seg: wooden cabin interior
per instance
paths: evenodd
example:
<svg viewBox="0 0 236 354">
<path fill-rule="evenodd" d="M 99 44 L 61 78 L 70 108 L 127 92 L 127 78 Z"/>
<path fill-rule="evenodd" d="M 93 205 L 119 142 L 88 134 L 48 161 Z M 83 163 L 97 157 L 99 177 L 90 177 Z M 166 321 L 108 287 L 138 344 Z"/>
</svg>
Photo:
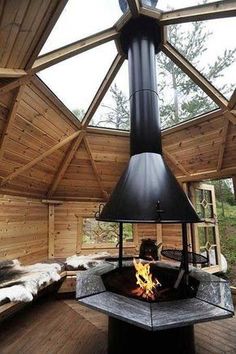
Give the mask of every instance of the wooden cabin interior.
<svg viewBox="0 0 236 354">
<path fill-rule="evenodd" d="M 107 239 L 103 229 L 95 230 L 95 216 L 100 204 L 106 203 L 129 160 L 129 130 L 94 124 L 94 116 L 126 60 L 120 44 L 120 33 L 127 22 L 139 16 L 147 16 L 157 21 L 162 31 L 161 51 L 210 98 L 216 108 L 162 130 L 163 156 L 171 170 L 197 210 L 205 203 L 212 214 L 199 224 L 188 225 L 189 250 L 198 253 L 215 250 L 214 261 L 203 268 L 206 272 L 217 273 L 222 271 L 220 237 L 216 216 L 216 207 L 214 187 L 206 181 L 232 177 L 235 194 L 236 182 L 236 91 L 233 89 L 228 99 L 186 58 L 170 42 L 167 34 L 169 26 L 222 19 L 236 20 L 236 2 L 231 0 L 206 3 L 189 7 L 166 10 L 148 7 L 139 0 L 127 0 L 128 10 L 108 26 L 102 26 L 98 32 L 87 35 L 42 53 L 42 49 L 72 0 L 0 0 L 0 245 L 0 271 L 2 263 L 18 259 L 22 268 L 44 262 L 65 262 L 68 257 L 107 253 L 114 256 L 118 256 L 117 237 Z M 81 306 L 75 299 L 76 277 L 78 270 L 61 268 L 56 288 L 53 280 L 40 288 L 39 293 L 31 302 L 9 301 L 0 302 L 0 353 L 61 353 L 98 354 L 107 352 L 107 316 Z M 79 120 L 71 110 L 44 81 L 42 73 L 72 59 L 110 42 L 114 43 L 115 55 L 87 108 Z M 182 247 L 181 224 L 150 224 L 128 224 L 129 235 L 124 243 L 124 255 L 137 257 L 142 240 L 151 239 L 163 249 L 177 249 Z M 207 327 L 200 323 L 195 326 L 196 350 L 197 354 L 236 353 L 236 322 L 234 318 L 213 322 Z M 200 230 L 211 228 L 214 235 L 213 241 L 207 240 L 206 246 L 201 243 Z M 100 1 L 91 1 L 89 9 L 93 12 Z M 86 15 L 88 29 L 91 14 L 89 10 Z M 199 191 L 210 198 L 198 198 Z M 61 82 L 65 90 L 71 89 Z M 77 82 L 78 86 L 83 86 L 85 82 Z M 112 232 L 118 232 L 112 225 Z M 235 76 L 235 68 L 230 75 Z M 160 256 L 161 261 L 168 261 Z M 229 33 L 232 41 L 234 35 Z M 0 277 L 0 292 L 2 287 Z"/>
</svg>

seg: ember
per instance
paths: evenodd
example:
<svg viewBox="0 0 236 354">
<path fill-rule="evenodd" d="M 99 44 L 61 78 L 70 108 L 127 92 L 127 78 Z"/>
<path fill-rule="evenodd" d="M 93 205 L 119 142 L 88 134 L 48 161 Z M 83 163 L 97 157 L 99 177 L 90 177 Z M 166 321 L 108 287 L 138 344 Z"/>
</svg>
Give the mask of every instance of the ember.
<svg viewBox="0 0 236 354">
<path fill-rule="evenodd" d="M 134 295 L 142 297 L 148 300 L 155 300 L 156 296 L 156 292 L 157 288 L 161 286 L 160 282 L 155 278 L 153 280 L 153 276 L 150 272 L 150 264 L 148 263 L 144 264 L 143 265 L 141 261 L 137 262 L 135 261 L 137 260 L 133 259 L 133 263 L 136 270 L 136 279 L 137 279 L 136 283 L 139 287 L 132 292 Z"/>
</svg>

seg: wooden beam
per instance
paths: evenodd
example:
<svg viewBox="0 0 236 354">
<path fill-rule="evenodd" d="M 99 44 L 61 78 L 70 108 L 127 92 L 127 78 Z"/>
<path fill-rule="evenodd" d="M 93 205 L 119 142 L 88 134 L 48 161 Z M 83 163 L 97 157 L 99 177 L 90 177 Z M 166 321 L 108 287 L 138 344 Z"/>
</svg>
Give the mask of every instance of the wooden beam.
<svg viewBox="0 0 236 354">
<path fill-rule="evenodd" d="M 94 161 L 90 146 L 86 136 L 84 138 L 84 142 L 87 152 L 89 156 L 92 167 L 96 178 L 99 186 L 101 190 L 102 194 L 106 201 L 108 198 L 108 193 L 105 191 L 101 181 L 101 179 L 97 169 L 95 161 Z"/>
<path fill-rule="evenodd" d="M 228 109 L 227 106 L 228 106 L 228 102 L 224 96 L 201 74 L 198 70 L 183 57 L 170 43 L 167 43 L 162 45 L 162 50 L 165 54 L 193 80 L 207 95 L 220 107 L 224 109 Z"/>
<path fill-rule="evenodd" d="M 188 22 L 208 20 L 233 16 L 236 16 L 236 4 L 235 0 L 229 0 L 225 1 L 220 1 L 208 4 L 204 4 L 186 8 L 170 11 L 163 13 L 160 19 L 160 23 L 166 25 Z"/>
<path fill-rule="evenodd" d="M 222 139 L 220 147 L 218 160 L 217 167 L 217 172 L 221 171 L 222 166 L 223 162 L 224 153 L 226 144 L 228 130 L 229 124 L 229 120 L 225 120 L 225 124 L 223 128 L 222 135 Z"/>
<path fill-rule="evenodd" d="M 86 129 L 87 133 L 103 134 L 117 136 L 125 136 L 129 137 L 130 135 L 130 131 L 118 130 L 107 128 L 98 127 L 88 126 Z"/>
<path fill-rule="evenodd" d="M 236 89 L 235 89 L 229 101 L 228 106 L 229 109 L 234 109 L 236 106 Z"/>
<path fill-rule="evenodd" d="M 63 113 L 63 118 L 65 117 L 69 119 L 74 125 L 75 129 L 81 129 L 81 122 L 74 115 L 68 107 L 66 107 L 64 103 L 54 94 L 40 78 L 36 75 L 31 80 L 34 85 L 43 93 L 44 97 L 44 102 L 50 106 L 51 106 L 51 103 L 56 106 L 56 107 L 59 111 Z"/>
<path fill-rule="evenodd" d="M 82 126 L 85 131 L 96 110 L 103 98 L 120 68 L 124 60 L 124 59 L 119 53 L 113 62 L 106 75 L 96 94 L 87 111 L 84 117 L 82 122 Z M 84 135 L 80 135 L 75 141 L 73 145 L 69 148 L 64 160 L 58 171 L 55 179 L 51 188 L 48 193 L 48 197 L 52 196 L 56 189 L 74 156 L 74 155 L 78 148 Z"/>
<path fill-rule="evenodd" d="M 129 10 L 125 12 L 118 20 L 115 24 L 114 26 L 119 33 L 121 30 L 124 26 L 132 17 L 131 11 Z"/>
<path fill-rule="evenodd" d="M 140 1 L 138 0 L 127 0 L 129 8 L 133 17 L 138 17 L 140 12 Z"/>
<path fill-rule="evenodd" d="M 179 123 L 178 125 L 168 128 L 164 129 L 162 132 L 162 136 L 165 136 L 176 132 L 181 131 L 184 129 L 192 128 L 193 127 L 209 121 L 209 122 L 213 119 L 222 116 L 223 113 L 221 109 L 218 109 L 207 113 L 205 113 L 197 117 L 191 119 L 187 121 Z"/>
<path fill-rule="evenodd" d="M 89 123 L 97 109 L 102 100 L 110 86 L 120 68 L 124 61 L 124 57 L 119 54 L 118 54 L 114 60 L 105 77 L 103 81 L 93 99 L 82 121 L 82 127 L 85 128 L 87 127 Z"/>
<path fill-rule="evenodd" d="M 81 131 L 81 132 L 77 138 L 73 141 L 69 147 L 63 160 L 59 167 L 52 184 L 48 192 L 47 196 L 48 198 L 52 197 L 58 186 L 60 182 L 63 178 L 73 158 L 75 153 L 79 147 L 84 137 L 85 133 L 85 131 Z"/>
<path fill-rule="evenodd" d="M 234 126 L 236 123 L 236 117 L 233 112 L 234 111 L 230 111 L 226 110 L 223 112 L 223 114 Z"/>
<path fill-rule="evenodd" d="M 51 154 L 65 145 L 77 137 L 78 137 L 81 131 L 77 131 L 55 145 L 36 158 L 31 161 L 27 164 L 17 169 L 11 174 L 4 178 L 3 179 L 1 183 L 1 187 L 15 178 L 22 173 L 26 171 L 34 166 L 42 160 L 47 157 Z"/>
<path fill-rule="evenodd" d="M 167 136 L 178 131 L 182 131 L 183 129 L 187 129 L 203 123 L 211 120 L 212 119 L 219 117 L 223 114 L 221 109 L 217 109 L 217 110 L 212 111 L 187 121 L 179 123 L 178 125 L 168 128 L 164 129 L 162 132 L 162 136 Z M 88 126 L 86 130 L 88 134 L 89 133 L 102 134 L 106 134 L 116 136 L 125 136 L 129 137 L 130 133 L 129 131 L 120 130 L 116 130 L 111 128 L 107 128 L 95 127 Z"/>
<path fill-rule="evenodd" d="M 21 77 L 27 74 L 25 70 L 19 69 L 4 68 L 0 68 L 0 78 L 16 78 Z"/>
<path fill-rule="evenodd" d="M 163 150 L 164 155 L 173 165 L 184 173 L 184 175 L 188 176 L 190 175 L 189 173 L 181 164 L 176 158 L 172 157 L 172 156 L 164 147 Z"/>
<path fill-rule="evenodd" d="M 56 8 L 51 9 L 51 15 L 49 21 L 45 25 L 45 20 L 41 21 L 40 27 L 39 27 L 38 31 L 42 33 L 39 40 L 33 50 L 30 47 L 30 53 L 32 53 L 28 62 L 27 61 L 26 69 L 30 69 L 33 64 L 35 61 L 39 53 L 46 41 L 57 21 L 65 7 L 68 1 L 69 0 L 61 0 L 57 2 Z M 49 7 L 53 7 L 53 2 Z"/>
<path fill-rule="evenodd" d="M 54 219 L 54 206 L 53 204 L 49 204 L 48 207 L 48 257 L 49 259 L 53 259 L 54 258 L 55 244 L 55 235 L 54 224 L 55 220 Z"/>
<path fill-rule="evenodd" d="M 84 52 L 97 46 L 107 42 L 113 40 L 119 36 L 119 32 L 114 28 L 112 27 L 82 39 L 71 44 L 67 45 L 55 50 L 45 54 L 39 57 L 35 62 L 32 67 L 33 72 L 37 72 L 44 69 L 56 64 L 64 60 L 72 57 L 80 53 Z"/>
<path fill-rule="evenodd" d="M 140 8 L 140 14 L 143 15 L 148 16 L 157 20 L 160 20 L 162 15 L 162 11 L 154 8 L 142 6 Z"/>
<path fill-rule="evenodd" d="M 8 135 L 14 123 L 17 111 L 22 94 L 24 90 L 24 86 L 21 86 L 21 87 L 17 89 L 16 93 L 14 96 L 12 103 L 12 105 L 8 114 L 7 120 L 4 127 L 0 140 L 0 161 L 3 157 L 4 151 Z"/>
<path fill-rule="evenodd" d="M 177 177 L 178 181 L 183 182 L 200 181 L 208 179 L 214 179 L 229 178 L 235 175 L 236 173 L 236 167 L 230 167 L 222 169 L 218 173 L 216 169 L 197 173 L 190 174 L 190 176 L 181 176 Z"/>
<path fill-rule="evenodd" d="M 11 82 L 4 85 L 5 86 L 0 87 L 0 95 L 5 94 L 10 91 L 22 85 L 26 84 L 32 79 L 33 75 L 32 73 L 27 73 L 27 74 Z"/>
<path fill-rule="evenodd" d="M 63 201 L 61 200 L 55 200 L 49 199 L 51 200 L 47 199 L 42 199 L 42 204 L 48 204 L 59 205 L 63 204 Z"/>
</svg>

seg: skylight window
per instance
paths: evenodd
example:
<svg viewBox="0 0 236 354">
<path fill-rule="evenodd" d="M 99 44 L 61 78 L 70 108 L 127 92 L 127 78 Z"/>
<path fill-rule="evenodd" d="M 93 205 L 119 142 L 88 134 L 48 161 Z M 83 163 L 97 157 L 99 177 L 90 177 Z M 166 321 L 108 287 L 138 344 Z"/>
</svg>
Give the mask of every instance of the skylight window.
<svg viewBox="0 0 236 354">
<path fill-rule="evenodd" d="M 81 0 L 69 0 L 66 6 L 53 29 L 41 51 L 40 55 L 48 52 L 73 42 L 105 29 L 114 25 L 114 24 L 122 14 L 119 5 L 118 0 L 91 0 L 87 1 Z"/>
<path fill-rule="evenodd" d="M 115 57 L 117 52 L 113 42 L 109 42 L 64 61 L 63 61 L 40 72 L 38 75 L 44 82 L 65 105 L 81 120 L 92 100 L 107 71 Z"/>
<path fill-rule="evenodd" d="M 157 7 L 159 9 L 165 11 L 175 10 L 177 9 L 190 7 L 199 5 L 201 4 L 215 2 L 215 0 L 207 0 L 203 1 L 195 0 L 158 0 Z M 217 0 L 220 1 L 224 1 L 222 0 Z"/>
<path fill-rule="evenodd" d="M 235 18 L 229 18 L 225 19 L 219 19 L 201 22 L 189 23 L 172 25 L 168 27 L 168 38 L 170 42 L 184 57 L 190 61 L 192 65 L 199 70 L 228 100 L 231 96 L 235 87 L 236 81 L 235 75 L 231 74 L 236 72 L 236 46 L 230 34 L 235 33 L 236 29 L 236 23 Z"/>
<path fill-rule="evenodd" d="M 161 125 L 163 129 L 172 126 L 199 115 L 218 108 L 216 104 L 178 67 L 163 53 L 159 53 L 157 56 L 157 76 L 158 90 L 160 113 Z"/>
</svg>

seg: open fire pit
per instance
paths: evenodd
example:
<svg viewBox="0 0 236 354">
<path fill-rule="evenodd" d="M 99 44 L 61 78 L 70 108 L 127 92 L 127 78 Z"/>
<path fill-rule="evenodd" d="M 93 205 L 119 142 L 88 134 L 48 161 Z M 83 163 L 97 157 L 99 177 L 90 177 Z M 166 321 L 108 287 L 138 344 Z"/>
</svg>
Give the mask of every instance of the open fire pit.
<svg viewBox="0 0 236 354">
<path fill-rule="evenodd" d="M 224 280 L 200 270 L 191 269 L 189 275 L 189 285 L 187 290 L 183 281 L 176 291 L 174 285 L 179 271 L 178 267 L 168 265 L 162 262 L 148 263 L 141 261 L 145 265 L 150 265 L 152 280 L 157 285 L 151 291 L 150 296 L 143 296 L 144 292 L 137 279 L 135 266 L 130 262 L 126 262 L 120 271 L 116 263 L 107 262 L 102 265 L 87 271 L 79 272 L 77 280 L 77 286 L 76 297 L 80 303 L 109 315 L 108 342 L 108 353 L 124 353 L 132 342 L 132 351 L 136 353 L 184 353 L 189 354 L 194 353 L 194 337 L 193 324 L 199 322 L 210 321 L 233 316 L 234 311 L 229 284 Z M 156 283 L 156 276 L 161 284 Z M 156 294 L 155 299 L 152 292 Z"/>
</svg>

